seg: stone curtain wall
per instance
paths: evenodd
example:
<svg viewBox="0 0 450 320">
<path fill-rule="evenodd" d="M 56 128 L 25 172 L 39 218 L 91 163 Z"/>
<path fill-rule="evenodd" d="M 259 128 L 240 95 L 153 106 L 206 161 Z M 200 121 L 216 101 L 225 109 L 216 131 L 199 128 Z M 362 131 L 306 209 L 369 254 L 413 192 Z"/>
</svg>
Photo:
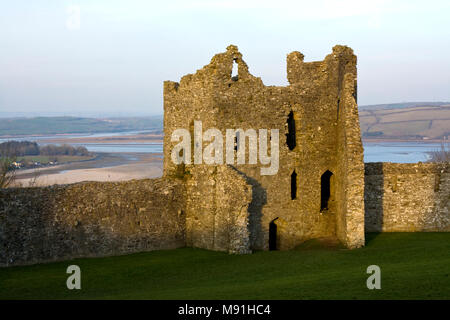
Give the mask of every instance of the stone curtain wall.
<svg viewBox="0 0 450 320">
<path fill-rule="evenodd" d="M 450 231 L 450 164 L 421 163 L 409 164 L 381 163 L 365 163 L 365 232 L 406 232 L 429 231 Z"/>
<path fill-rule="evenodd" d="M 168 179 L 148 179 L 114 183 L 91 182 L 68 185 L 34 188 L 0 189 L 0 266 L 16 265 L 68 259 L 79 257 L 93 257 L 113 255 L 152 250 L 177 248 L 185 246 L 185 218 L 183 210 L 185 199 L 184 187 L 178 180 Z"/>
<path fill-rule="evenodd" d="M 172 178 L 139 180 L 113 183 L 105 182 L 90 182 L 68 185 L 34 188 L 0 189 L 0 266 L 8 266 L 69 259 L 79 257 L 95 257 L 188 246 L 238 253 L 250 253 L 250 240 L 261 216 L 251 216 L 254 209 L 261 201 L 253 180 L 230 166 L 196 166 L 181 179 Z M 354 239 L 361 239 L 360 229 L 364 223 L 366 232 L 387 232 L 450 231 L 450 164 L 419 163 L 415 164 L 366 163 L 364 180 L 365 221 L 354 223 L 355 229 L 345 230 L 351 244 Z M 348 219 L 359 219 L 351 202 L 347 199 L 346 226 L 352 226 Z M 197 179 L 198 175 L 206 175 L 210 179 Z"/>
</svg>

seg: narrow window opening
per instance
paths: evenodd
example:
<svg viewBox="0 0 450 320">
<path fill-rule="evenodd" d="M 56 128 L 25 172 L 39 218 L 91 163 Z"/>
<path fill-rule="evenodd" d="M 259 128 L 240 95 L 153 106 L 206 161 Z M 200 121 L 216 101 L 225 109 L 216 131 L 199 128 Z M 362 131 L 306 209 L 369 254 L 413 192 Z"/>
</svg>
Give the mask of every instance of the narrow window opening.
<svg viewBox="0 0 450 320">
<path fill-rule="evenodd" d="M 232 81 L 237 81 L 238 79 L 238 66 L 237 59 L 234 59 L 233 62 L 231 77 Z"/>
<path fill-rule="evenodd" d="M 236 136 L 234 138 L 234 150 L 237 151 L 239 150 L 240 136 L 240 132 L 238 132 L 240 131 L 236 132 Z"/>
<path fill-rule="evenodd" d="M 293 111 L 291 111 L 288 116 L 287 123 L 288 128 L 288 132 L 286 135 L 286 142 L 288 146 L 289 150 L 293 150 L 295 148 L 296 144 L 295 122 L 294 115 Z"/>
<path fill-rule="evenodd" d="M 270 251 L 275 250 L 277 250 L 277 226 L 275 222 L 278 218 L 272 220 L 269 225 L 269 249 Z"/>
<path fill-rule="evenodd" d="M 327 170 L 321 177 L 321 211 L 329 209 L 328 208 L 328 207 L 331 195 L 331 178 L 333 174 L 329 171 Z"/>
<path fill-rule="evenodd" d="M 291 199 L 293 200 L 297 198 L 297 175 L 295 171 L 295 169 L 291 175 Z"/>
</svg>

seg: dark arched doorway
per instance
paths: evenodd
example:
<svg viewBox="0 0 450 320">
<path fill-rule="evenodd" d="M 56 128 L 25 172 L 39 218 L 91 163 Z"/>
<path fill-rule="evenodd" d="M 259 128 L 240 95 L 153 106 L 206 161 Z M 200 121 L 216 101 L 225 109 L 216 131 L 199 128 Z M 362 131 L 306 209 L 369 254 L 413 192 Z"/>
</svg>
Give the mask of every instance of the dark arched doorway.
<svg viewBox="0 0 450 320">
<path fill-rule="evenodd" d="M 269 250 L 277 250 L 277 226 L 275 222 L 278 218 L 272 220 L 269 225 Z"/>
</svg>

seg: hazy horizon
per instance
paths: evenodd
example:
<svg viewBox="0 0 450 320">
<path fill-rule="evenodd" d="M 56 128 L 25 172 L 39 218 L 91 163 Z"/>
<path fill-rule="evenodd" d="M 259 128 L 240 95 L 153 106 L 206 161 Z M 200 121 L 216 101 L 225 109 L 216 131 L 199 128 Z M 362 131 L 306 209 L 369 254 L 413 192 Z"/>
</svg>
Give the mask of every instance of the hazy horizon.
<svg viewBox="0 0 450 320">
<path fill-rule="evenodd" d="M 144 112 L 110 112 L 106 111 L 102 112 L 90 112 L 86 111 L 74 112 L 67 111 L 57 112 L 38 112 L 34 111 L 26 112 L 6 112 L 0 111 L 0 118 L 18 118 L 49 117 L 75 117 L 98 118 L 111 118 L 115 117 L 119 118 L 134 117 L 163 117 L 163 111 L 158 113 Z M 395 102 L 386 104 L 387 105 L 403 104 L 416 103 L 418 104 L 423 103 L 424 105 L 428 103 L 432 104 L 436 103 L 437 104 L 450 104 L 450 101 L 403 101 L 401 102 Z M 385 104 L 371 104 L 372 105 L 359 105 L 357 107 L 366 109 L 367 107 L 376 106 L 381 106 Z"/>
<path fill-rule="evenodd" d="M 106 1 L 60 1 L 40 0 L 31 2 L 20 0 L 3 4 L 0 14 L 0 38 L 4 41 L 0 55 L 0 114 L 60 114 L 64 115 L 113 114 L 120 116 L 161 115 L 163 111 L 162 92 L 164 80 L 179 81 L 183 75 L 194 72 L 208 63 L 214 54 L 224 51 L 227 45 L 234 44 L 238 46 L 252 74 L 262 79 L 265 85 L 286 85 L 286 55 L 294 50 L 305 54 L 305 61 L 322 60 L 338 44 L 351 46 L 358 57 L 358 105 L 367 105 L 415 101 L 450 101 L 450 45 L 448 41 L 450 34 L 450 3 L 446 1 L 373 1 L 369 3 L 353 0 L 337 1 L 205 1 L 176 1 L 153 4 L 143 0 L 121 1 L 114 0 Z"/>
</svg>

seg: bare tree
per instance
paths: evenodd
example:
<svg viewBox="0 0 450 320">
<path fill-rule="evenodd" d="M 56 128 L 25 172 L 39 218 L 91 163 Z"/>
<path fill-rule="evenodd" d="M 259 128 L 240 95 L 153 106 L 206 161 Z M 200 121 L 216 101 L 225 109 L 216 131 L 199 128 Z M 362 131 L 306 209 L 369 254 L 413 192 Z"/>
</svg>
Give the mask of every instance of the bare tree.
<svg viewBox="0 0 450 320">
<path fill-rule="evenodd" d="M 36 187 L 38 182 L 39 181 L 37 181 L 41 174 L 40 170 L 37 168 L 33 171 L 33 175 L 32 177 L 28 182 L 28 187 Z"/>
<path fill-rule="evenodd" d="M 15 158 L 7 157 L 8 156 L 3 156 L 1 157 L 0 158 L 0 188 L 5 188 L 12 184 L 15 180 L 16 178 L 16 168 L 14 164 L 15 162 Z"/>
<path fill-rule="evenodd" d="M 431 152 L 431 157 L 429 161 L 432 162 L 450 162 L 450 143 L 447 143 L 441 142 L 440 149 Z"/>
</svg>

